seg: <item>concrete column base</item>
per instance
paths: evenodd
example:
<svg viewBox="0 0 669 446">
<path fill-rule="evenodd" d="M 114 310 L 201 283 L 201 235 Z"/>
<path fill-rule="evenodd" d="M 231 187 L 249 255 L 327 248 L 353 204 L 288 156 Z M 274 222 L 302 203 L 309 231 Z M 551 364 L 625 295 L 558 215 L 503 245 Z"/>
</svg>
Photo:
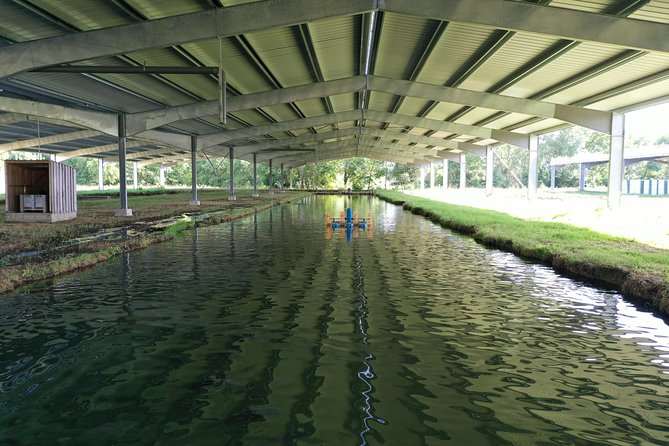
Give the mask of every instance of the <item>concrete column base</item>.
<svg viewBox="0 0 669 446">
<path fill-rule="evenodd" d="M 200 205 L 200 201 L 199 200 L 197 201 L 191 201 L 190 200 L 189 205 L 194 206 L 198 206 Z"/>
<path fill-rule="evenodd" d="M 253 195 L 252 193 L 252 198 L 259 198 L 259 194 L 258 193 L 254 193 Z"/>
<path fill-rule="evenodd" d="M 274 195 L 274 191 L 269 191 L 268 194 L 270 195 Z"/>
<path fill-rule="evenodd" d="M 114 215 L 117 217 L 130 217 L 133 215 L 132 210 L 133 209 L 116 209 Z"/>
<path fill-rule="evenodd" d="M 236 201 L 237 199 L 237 197 L 235 196 L 228 196 L 228 201 Z"/>
</svg>

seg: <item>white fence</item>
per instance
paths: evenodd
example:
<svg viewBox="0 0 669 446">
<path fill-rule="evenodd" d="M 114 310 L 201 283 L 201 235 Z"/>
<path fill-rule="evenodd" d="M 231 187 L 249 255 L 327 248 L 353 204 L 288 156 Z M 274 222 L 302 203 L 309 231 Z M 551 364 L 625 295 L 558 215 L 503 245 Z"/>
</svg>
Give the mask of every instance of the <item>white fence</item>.
<svg viewBox="0 0 669 446">
<path fill-rule="evenodd" d="M 623 193 L 626 194 L 651 195 L 669 195 L 669 180 L 665 179 L 659 179 L 643 180 L 638 179 L 634 180 L 623 180 Z"/>
</svg>

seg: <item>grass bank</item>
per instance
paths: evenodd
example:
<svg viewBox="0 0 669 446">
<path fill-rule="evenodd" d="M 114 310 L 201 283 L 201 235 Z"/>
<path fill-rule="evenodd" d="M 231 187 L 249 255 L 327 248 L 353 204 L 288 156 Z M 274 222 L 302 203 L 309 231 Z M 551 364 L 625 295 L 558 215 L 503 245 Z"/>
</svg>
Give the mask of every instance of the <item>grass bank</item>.
<svg viewBox="0 0 669 446">
<path fill-rule="evenodd" d="M 481 244 L 517 254 L 525 258 L 544 262 L 558 271 L 589 281 L 607 284 L 645 305 L 669 315 L 669 251 L 651 247 L 628 239 L 601 234 L 587 229 L 560 223 L 528 221 L 499 212 L 450 204 L 391 191 L 379 191 L 377 197 L 402 206 L 413 213 L 422 215 L 443 226 L 471 236 Z"/>
<path fill-rule="evenodd" d="M 79 200 L 78 205 L 78 217 L 73 220 L 55 223 L 8 223 L 4 221 L 4 213 L 0 214 L 0 294 L 32 282 L 56 276 L 99 263 L 121 253 L 136 250 L 167 240 L 194 227 L 221 223 L 246 216 L 275 205 L 300 199 L 310 194 L 306 192 L 289 192 L 272 195 L 263 194 L 258 198 L 251 198 L 251 191 L 237 191 L 237 201 L 227 201 L 227 191 L 215 190 L 204 191 L 199 195 L 201 206 L 189 206 L 190 192 L 182 190 L 168 190 L 165 194 L 136 195 L 129 196 L 128 202 L 133 211 L 133 217 L 114 217 L 114 211 L 119 205 L 118 201 L 106 198 Z"/>
</svg>

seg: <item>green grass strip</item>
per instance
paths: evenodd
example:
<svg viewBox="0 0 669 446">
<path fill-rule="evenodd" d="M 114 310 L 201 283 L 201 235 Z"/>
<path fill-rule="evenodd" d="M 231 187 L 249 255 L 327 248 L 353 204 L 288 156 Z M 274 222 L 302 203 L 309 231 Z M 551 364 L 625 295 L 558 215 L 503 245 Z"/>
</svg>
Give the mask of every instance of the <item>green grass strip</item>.
<svg viewBox="0 0 669 446">
<path fill-rule="evenodd" d="M 589 229 L 560 223 L 528 221 L 499 212 L 445 203 L 392 191 L 377 191 L 377 197 L 399 205 L 416 214 L 422 215 L 443 226 L 469 235 L 482 244 L 514 253 L 528 259 L 537 260 L 550 265 L 557 270 L 586 280 L 608 284 L 621 292 L 669 315 L 669 251 L 652 247 L 627 239 L 598 233 Z"/>
</svg>

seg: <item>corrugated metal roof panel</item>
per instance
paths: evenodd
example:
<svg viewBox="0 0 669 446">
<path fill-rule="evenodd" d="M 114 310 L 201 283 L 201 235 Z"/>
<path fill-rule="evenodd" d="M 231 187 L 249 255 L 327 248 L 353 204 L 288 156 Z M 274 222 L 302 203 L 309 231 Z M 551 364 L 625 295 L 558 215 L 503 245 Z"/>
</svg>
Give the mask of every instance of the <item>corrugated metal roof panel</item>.
<svg viewBox="0 0 669 446">
<path fill-rule="evenodd" d="M 371 91 L 368 96 L 369 99 L 368 108 L 372 110 L 383 111 L 389 111 L 397 96 L 389 93 L 375 91 Z"/>
<path fill-rule="evenodd" d="M 616 0 L 553 0 L 550 4 L 551 7 L 557 7 L 588 12 L 602 12 L 608 8 L 616 4 Z"/>
<path fill-rule="evenodd" d="M 556 102 L 570 104 L 591 96 L 611 89 L 618 85 L 620 85 L 637 80 L 644 77 L 669 68 L 669 61 L 665 55 L 653 55 L 649 54 L 635 60 L 575 86 L 551 97 L 550 100 Z M 634 103 L 633 93 L 629 98 L 630 104 Z"/>
<path fill-rule="evenodd" d="M 631 18 L 663 23 L 669 23 L 669 0 L 653 0 L 647 5 L 628 17 Z"/>
<path fill-rule="evenodd" d="M 78 29 L 85 31 L 90 30 L 117 26 L 129 23 L 128 16 L 121 11 L 113 2 L 93 2 L 85 0 L 61 0 L 57 1 L 47 0 L 31 0 L 31 3 L 46 11 Z"/>
<path fill-rule="evenodd" d="M 297 39 L 295 30 L 291 27 L 281 27 L 249 34 L 245 36 L 262 61 L 269 69 L 283 87 L 307 84 L 314 81 L 313 72 L 306 59 L 304 45 Z"/>
<path fill-rule="evenodd" d="M 434 49 L 417 79 L 420 82 L 437 85 L 443 85 L 465 66 L 473 63 L 475 55 L 486 41 L 490 38 L 494 31 L 490 28 L 453 23 L 449 23 L 444 34 Z"/>
<path fill-rule="evenodd" d="M 633 92 L 622 95 L 598 102 L 592 104 L 593 108 L 609 110 L 614 110 L 629 107 L 630 105 L 637 104 L 652 100 L 658 98 L 662 98 L 666 101 L 669 100 L 669 79 L 664 81 L 652 84 L 650 86 L 638 89 Z M 669 132 L 669 125 L 666 126 Z"/>
<path fill-rule="evenodd" d="M 343 78 L 358 74 L 358 66 L 360 54 L 359 47 L 361 22 L 360 15 L 341 18 L 322 20 L 308 24 L 319 63 L 321 67 L 325 80 L 329 80 Z"/>
<path fill-rule="evenodd" d="M 376 62 L 373 68 L 374 75 L 404 79 L 408 79 L 414 67 L 431 38 L 439 22 L 400 14 L 385 13 L 380 30 L 380 36 Z"/>
<path fill-rule="evenodd" d="M 222 39 L 222 53 L 223 67 L 226 73 L 226 77 L 229 85 L 244 94 L 272 90 L 272 86 L 250 61 L 247 55 L 244 54 L 239 46 L 235 42 L 231 37 L 230 39 Z M 184 46 L 187 50 L 205 64 L 209 66 L 218 66 L 219 43 L 217 39 L 213 39 L 195 43 L 191 43 Z"/>
<path fill-rule="evenodd" d="M 202 11 L 203 7 L 201 2 L 189 0 L 123 0 L 133 8 L 151 20 L 166 17 L 191 13 L 195 12 Z"/>
<path fill-rule="evenodd" d="M 0 36 L 7 39 L 18 42 L 33 40 L 61 35 L 64 34 L 64 30 L 51 22 L 36 15 L 25 8 L 21 7 L 17 4 L 8 0 L 0 0 L 0 11 L 2 11 L 0 21 Z"/>
<path fill-rule="evenodd" d="M 461 88 L 485 91 L 511 74 L 518 69 L 526 64 L 560 40 L 549 36 L 531 35 L 516 33 L 509 41 L 464 82 L 461 84 Z"/>
<path fill-rule="evenodd" d="M 545 89 L 549 86 L 555 85 L 580 73 L 590 69 L 594 66 L 607 60 L 621 53 L 621 49 L 607 47 L 600 45 L 588 43 L 581 43 L 562 56 L 546 64 L 516 84 L 504 91 L 505 95 L 520 97 L 529 97 Z"/>
<path fill-rule="evenodd" d="M 417 115 L 431 102 L 423 99 L 410 97 L 406 97 L 398 111 L 398 113 L 409 115 Z"/>
</svg>

